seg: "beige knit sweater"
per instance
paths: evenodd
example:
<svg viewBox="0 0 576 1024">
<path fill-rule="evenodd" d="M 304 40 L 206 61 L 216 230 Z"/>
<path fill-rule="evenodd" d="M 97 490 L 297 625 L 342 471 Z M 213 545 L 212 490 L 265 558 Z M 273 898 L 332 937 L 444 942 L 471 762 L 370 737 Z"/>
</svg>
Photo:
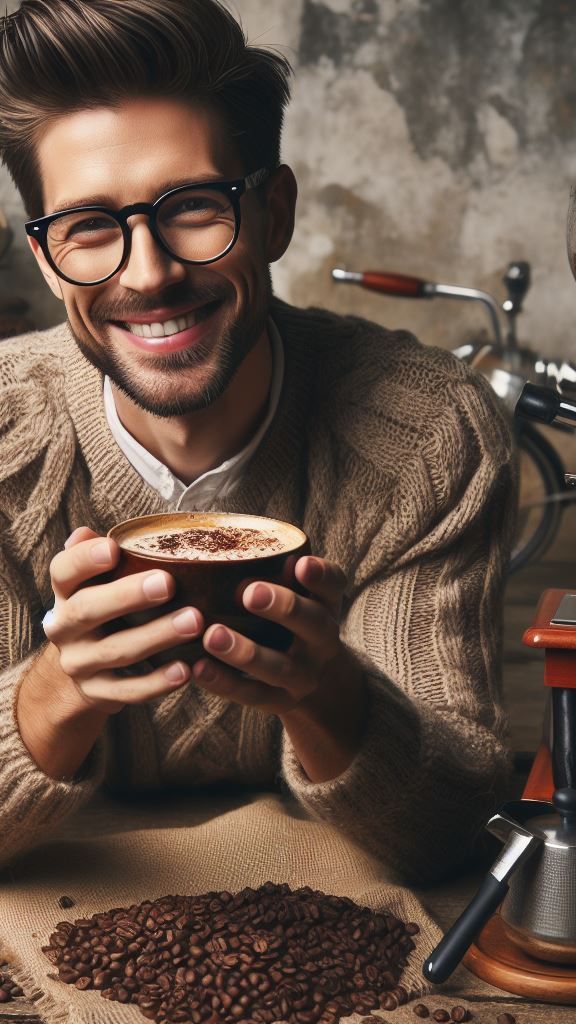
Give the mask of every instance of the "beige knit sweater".
<svg viewBox="0 0 576 1024">
<path fill-rule="evenodd" d="M 389 332 L 363 320 L 295 309 L 275 300 L 272 313 L 285 344 L 286 368 L 282 397 L 275 419 L 234 495 L 219 504 L 221 510 L 271 515 L 302 525 L 311 537 L 313 551 L 341 564 L 349 579 L 342 636 L 365 662 L 371 705 L 361 750 L 347 770 L 334 780 L 313 784 L 303 772 L 276 718 L 220 699 L 193 685 L 150 704 L 127 708 L 111 719 L 79 782 L 57 782 L 45 776 L 28 755 L 15 724 L 15 697 L 20 679 L 44 640 L 40 623 L 52 600 L 48 563 L 74 528 L 85 524 L 103 535 L 116 521 L 172 508 L 131 467 L 111 436 L 104 413 L 101 375 L 83 358 L 65 325 L 0 345 L 0 861 L 43 839 L 103 783 L 130 790 L 204 786 L 225 780 L 266 787 L 280 779 L 311 814 L 330 821 L 414 881 L 441 877 L 462 861 L 502 796 L 509 766 L 505 719 L 500 703 L 501 602 L 514 499 L 514 469 L 509 429 L 486 383 L 447 353 L 420 345 L 406 332 Z"/>
</svg>

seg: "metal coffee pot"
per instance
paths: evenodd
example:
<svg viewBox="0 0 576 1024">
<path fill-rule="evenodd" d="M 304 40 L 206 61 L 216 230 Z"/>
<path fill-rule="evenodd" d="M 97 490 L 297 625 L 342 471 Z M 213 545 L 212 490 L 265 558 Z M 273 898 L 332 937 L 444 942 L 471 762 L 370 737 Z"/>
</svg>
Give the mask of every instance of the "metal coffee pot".
<svg viewBox="0 0 576 1024">
<path fill-rule="evenodd" d="M 500 915 L 506 934 L 513 943 L 537 959 L 561 963 L 576 963 L 576 790 L 567 788 L 555 791 L 552 804 L 540 801 L 522 800 L 504 805 L 500 812 L 492 817 L 486 827 L 494 835 L 505 842 L 505 846 L 497 863 L 506 865 L 506 859 L 514 861 L 514 852 L 525 842 L 526 857 L 520 855 L 512 869 L 508 892 L 501 906 Z M 495 874 L 495 864 L 490 873 Z"/>
<path fill-rule="evenodd" d="M 444 982 L 455 969 L 476 936 L 499 906 L 504 929 L 509 939 L 531 956 L 559 963 L 576 963 L 576 789 L 565 788 L 556 791 L 552 802 L 533 800 L 520 800 L 507 803 L 487 823 L 486 829 L 504 842 L 504 847 L 472 901 L 425 962 L 423 972 L 427 979 L 436 983 Z"/>
</svg>

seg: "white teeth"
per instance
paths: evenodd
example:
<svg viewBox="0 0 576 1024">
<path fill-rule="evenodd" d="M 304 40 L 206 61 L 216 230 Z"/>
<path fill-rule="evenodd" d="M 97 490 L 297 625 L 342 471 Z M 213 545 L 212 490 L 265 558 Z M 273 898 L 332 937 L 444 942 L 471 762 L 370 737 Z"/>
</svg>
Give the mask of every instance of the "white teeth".
<svg viewBox="0 0 576 1024">
<path fill-rule="evenodd" d="M 171 336 L 192 327 L 203 318 L 202 311 L 199 310 L 177 318 L 168 320 L 163 323 L 154 323 L 146 324 L 126 323 L 125 326 L 130 332 L 140 337 L 147 338 L 159 338 Z"/>
</svg>

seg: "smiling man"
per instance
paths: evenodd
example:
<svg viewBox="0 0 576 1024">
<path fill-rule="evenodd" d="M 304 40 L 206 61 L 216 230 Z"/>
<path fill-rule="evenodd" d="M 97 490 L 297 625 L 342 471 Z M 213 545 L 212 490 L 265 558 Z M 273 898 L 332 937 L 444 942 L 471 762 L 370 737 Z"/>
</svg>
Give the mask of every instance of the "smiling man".
<svg viewBox="0 0 576 1024">
<path fill-rule="evenodd" d="M 104 783 L 130 790 L 204 786 L 224 780 L 268 787 L 279 780 L 310 813 L 332 822 L 368 849 L 418 880 L 444 875 L 469 854 L 486 816 L 501 797 L 509 764 L 499 678 L 502 588 L 508 557 L 514 490 L 510 432 L 486 384 L 446 353 L 422 347 L 406 332 L 389 332 L 365 321 L 292 308 L 273 296 L 269 267 L 284 254 L 293 233 L 296 187 L 292 171 L 280 162 L 280 136 L 290 68 L 280 56 L 247 45 L 236 21 L 213 0 L 25 0 L 3 23 L 0 68 L 0 151 L 27 205 L 29 243 L 49 287 L 65 306 L 66 324 L 3 344 L 0 354 L 0 807 L 0 856 L 5 860 L 42 838 Z M 242 598 L 250 611 L 290 627 L 296 638 L 286 654 L 271 652 L 217 623 L 207 629 L 198 608 L 162 613 L 175 585 L 169 573 L 144 573 L 109 582 L 120 551 L 105 535 L 115 522 L 137 515 L 196 508 L 271 515 L 303 526 L 315 554 L 300 559 L 294 571 L 310 596 L 296 598 L 286 588 L 253 582 Z M 200 637 L 206 654 L 191 668 L 179 660 L 154 670 L 147 658 Z M 106 629 L 128 611 L 153 608 L 158 615 L 144 627 Z"/>
</svg>

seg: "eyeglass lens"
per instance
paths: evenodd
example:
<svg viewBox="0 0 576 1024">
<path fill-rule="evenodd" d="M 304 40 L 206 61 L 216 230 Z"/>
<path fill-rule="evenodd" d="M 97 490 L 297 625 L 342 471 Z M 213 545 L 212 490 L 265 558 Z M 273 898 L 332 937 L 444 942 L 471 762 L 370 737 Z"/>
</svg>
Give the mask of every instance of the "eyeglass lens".
<svg viewBox="0 0 576 1024">
<path fill-rule="evenodd" d="M 166 246 L 175 256 L 185 260 L 202 262 L 216 258 L 224 253 L 232 243 L 236 227 L 235 210 L 228 196 L 222 192 L 195 188 L 168 196 L 157 208 L 156 224 L 158 233 Z M 79 283 L 96 282 L 114 274 L 121 267 L 124 251 L 124 237 L 120 223 L 110 215 L 96 211 L 81 210 L 71 213 L 66 213 L 54 220 L 48 228 L 47 241 L 51 257 L 58 268 L 66 277 Z"/>
</svg>

